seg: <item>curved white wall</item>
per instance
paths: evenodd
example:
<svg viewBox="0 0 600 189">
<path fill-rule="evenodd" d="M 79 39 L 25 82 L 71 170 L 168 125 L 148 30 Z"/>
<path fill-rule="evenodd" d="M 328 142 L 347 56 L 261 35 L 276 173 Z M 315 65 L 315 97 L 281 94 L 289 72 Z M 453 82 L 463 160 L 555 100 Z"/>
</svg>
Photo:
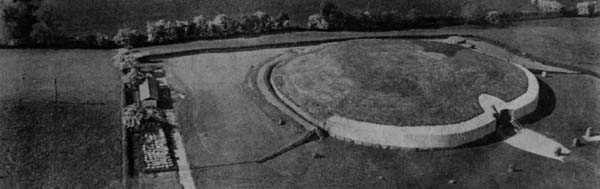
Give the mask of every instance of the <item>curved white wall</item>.
<svg viewBox="0 0 600 189">
<path fill-rule="evenodd" d="M 479 103 L 485 112 L 469 120 L 453 124 L 440 125 L 398 126 L 378 124 L 354 120 L 336 115 L 329 118 L 324 122 L 315 119 L 280 92 L 274 84 L 273 80 L 269 77 L 269 82 L 278 97 L 286 104 L 297 113 L 317 126 L 329 132 L 329 134 L 337 138 L 354 142 L 358 144 L 391 148 L 447 148 L 459 146 L 463 144 L 477 140 L 495 131 L 496 127 L 496 120 L 493 115 L 495 112 L 492 106 L 495 106 L 497 110 L 508 109 L 514 111 L 514 116 L 517 118 L 521 117 L 534 111 L 537 105 L 539 89 L 539 85 L 534 75 L 522 66 L 514 64 L 525 73 L 528 81 L 527 91 L 523 94 L 510 102 L 506 102 L 496 97 L 486 94 L 479 95 Z"/>
</svg>

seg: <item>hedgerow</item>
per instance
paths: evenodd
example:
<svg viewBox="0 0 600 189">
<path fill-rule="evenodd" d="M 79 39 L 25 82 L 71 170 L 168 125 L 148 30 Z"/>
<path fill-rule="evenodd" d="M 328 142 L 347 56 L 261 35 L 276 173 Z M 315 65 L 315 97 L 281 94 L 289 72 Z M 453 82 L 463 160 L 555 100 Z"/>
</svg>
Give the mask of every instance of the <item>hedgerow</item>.
<svg viewBox="0 0 600 189">
<path fill-rule="evenodd" d="M 146 22 L 145 33 L 128 27 L 121 28 L 112 36 L 99 33 L 82 37 L 66 35 L 60 28 L 50 10 L 40 10 L 40 0 L 9 0 L 0 2 L 0 45 L 9 46 L 38 47 L 96 48 L 135 47 L 173 43 L 197 40 L 227 38 L 243 36 L 251 36 L 281 31 L 302 30 L 306 29 L 332 31 L 340 30 L 373 31 L 400 30 L 414 28 L 433 28 L 451 25 L 466 24 L 501 26 L 507 25 L 511 21 L 566 16 L 578 16 L 577 9 L 563 7 L 559 13 L 550 14 L 542 12 L 527 13 L 517 12 L 506 13 L 485 8 L 480 2 L 472 1 L 463 4 L 455 14 L 449 11 L 446 15 L 428 16 L 418 9 L 413 8 L 405 12 L 393 11 L 382 11 L 378 12 L 358 10 L 345 12 L 333 3 L 323 2 L 317 14 L 310 15 L 304 28 L 294 27 L 290 22 L 289 14 L 281 13 L 274 17 L 264 12 L 260 11 L 250 14 L 235 16 L 219 14 L 211 19 L 200 15 L 187 20 L 159 20 Z"/>
</svg>

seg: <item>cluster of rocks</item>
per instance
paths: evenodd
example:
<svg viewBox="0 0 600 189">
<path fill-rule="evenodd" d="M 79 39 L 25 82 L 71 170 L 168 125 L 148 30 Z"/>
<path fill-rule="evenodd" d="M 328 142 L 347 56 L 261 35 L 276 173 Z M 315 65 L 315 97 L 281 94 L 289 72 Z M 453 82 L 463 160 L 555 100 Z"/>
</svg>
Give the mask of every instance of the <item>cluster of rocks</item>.
<svg viewBox="0 0 600 189">
<path fill-rule="evenodd" d="M 458 36 L 452 36 L 444 40 L 445 43 L 459 45 L 466 48 L 472 49 L 476 48 L 474 47 L 476 46 L 468 42 L 465 38 Z"/>
<path fill-rule="evenodd" d="M 162 129 L 158 129 L 158 133 L 144 133 L 144 142 L 142 148 L 145 166 L 144 169 L 146 171 L 158 171 L 172 168 L 174 165 L 173 161 L 170 155 L 169 149 L 167 143 L 166 137 Z"/>
</svg>

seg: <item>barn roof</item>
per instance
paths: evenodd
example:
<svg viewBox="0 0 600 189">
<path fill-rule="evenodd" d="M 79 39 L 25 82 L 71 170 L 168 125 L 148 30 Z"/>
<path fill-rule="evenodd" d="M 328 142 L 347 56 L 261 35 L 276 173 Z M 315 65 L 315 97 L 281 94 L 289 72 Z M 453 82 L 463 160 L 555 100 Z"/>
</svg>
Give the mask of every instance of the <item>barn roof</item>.
<svg viewBox="0 0 600 189">
<path fill-rule="evenodd" d="M 139 85 L 140 99 L 141 101 L 150 99 L 157 100 L 159 99 L 159 93 L 158 86 L 159 88 L 158 82 L 155 78 L 151 76 L 147 76 L 145 80 Z"/>
</svg>

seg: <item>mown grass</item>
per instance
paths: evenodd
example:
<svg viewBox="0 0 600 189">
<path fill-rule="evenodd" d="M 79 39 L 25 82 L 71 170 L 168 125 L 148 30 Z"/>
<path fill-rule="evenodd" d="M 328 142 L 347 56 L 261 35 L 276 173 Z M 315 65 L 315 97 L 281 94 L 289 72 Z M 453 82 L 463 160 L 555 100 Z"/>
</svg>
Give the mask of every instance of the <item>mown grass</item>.
<svg viewBox="0 0 600 189">
<path fill-rule="evenodd" d="M 512 100 L 525 92 L 527 85 L 524 73 L 512 65 L 458 46 L 448 45 L 436 42 L 395 40 L 356 40 L 331 45 L 313 54 L 304 55 L 275 69 L 273 76 L 282 92 L 303 108 L 316 117 L 323 119 L 335 114 L 363 121 L 394 125 L 421 125 L 454 123 L 467 120 L 483 112 L 478 101 L 478 96 L 484 93 L 496 96 L 506 101 Z M 425 53 L 415 49 L 423 49 Z"/>
<path fill-rule="evenodd" d="M 0 150 L 2 154 L 0 158 L 0 176 L 0 188 L 121 188 L 122 173 L 121 168 L 122 159 L 120 124 L 120 83 L 118 73 L 111 65 L 110 58 L 115 51 L 63 50 L 13 50 L 0 50 L 0 84 L 4 88 L 0 94 L 0 126 Z"/>
</svg>

